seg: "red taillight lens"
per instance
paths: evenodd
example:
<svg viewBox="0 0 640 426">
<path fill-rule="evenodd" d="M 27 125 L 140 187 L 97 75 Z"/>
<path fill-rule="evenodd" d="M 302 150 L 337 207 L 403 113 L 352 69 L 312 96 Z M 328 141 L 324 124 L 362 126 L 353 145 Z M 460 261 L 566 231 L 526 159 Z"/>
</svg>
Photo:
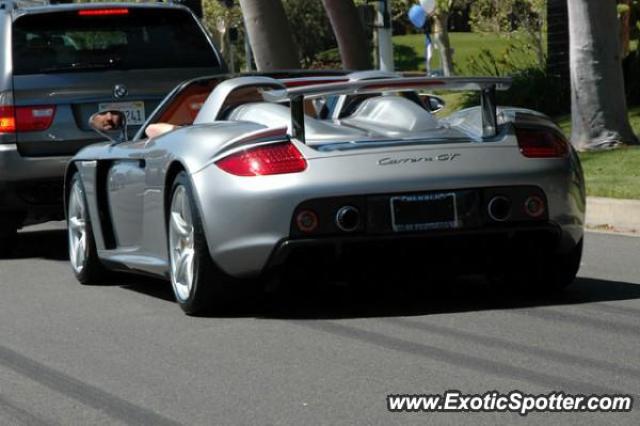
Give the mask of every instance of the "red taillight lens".
<svg viewBox="0 0 640 426">
<path fill-rule="evenodd" d="M 290 142 L 284 142 L 260 146 L 233 154 L 216 162 L 217 166 L 228 173 L 239 176 L 253 176 L 270 175 L 302 172 L 306 169 L 307 163 L 305 159 L 298 149 Z"/>
<path fill-rule="evenodd" d="M 110 9 L 100 9 L 82 10 L 78 11 L 78 16 L 100 16 L 121 15 L 127 15 L 129 12 L 129 10 L 125 8 L 112 8 Z"/>
<path fill-rule="evenodd" d="M 532 158 L 556 158 L 565 157 L 569 151 L 568 143 L 564 137 L 552 131 L 533 129 L 516 129 L 516 133 L 520 150 L 525 157 Z"/>
<path fill-rule="evenodd" d="M 25 106 L 15 107 L 15 127 L 17 131 L 43 131 L 48 129 L 52 124 L 55 114 L 56 107 L 50 105 L 46 106 Z"/>
<path fill-rule="evenodd" d="M 13 133 L 16 131 L 16 127 L 15 112 L 13 106 L 0 106 L 0 133 Z"/>
</svg>

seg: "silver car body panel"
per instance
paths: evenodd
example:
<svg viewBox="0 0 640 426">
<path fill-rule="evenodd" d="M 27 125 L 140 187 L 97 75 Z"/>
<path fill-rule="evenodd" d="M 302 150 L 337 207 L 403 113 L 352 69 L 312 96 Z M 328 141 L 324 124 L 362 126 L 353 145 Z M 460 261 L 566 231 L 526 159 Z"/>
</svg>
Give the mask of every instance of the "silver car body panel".
<svg viewBox="0 0 640 426">
<path fill-rule="evenodd" d="M 349 74 L 349 81 L 358 81 L 375 79 L 388 78 L 396 78 L 401 76 L 396 73 L 384 71 L 376 70 L 367 70 L 365 71 L 359 71 Z M 336 103 L 331 112 L 330 118 L 336 120 L 340 118 L 340 115 L 344 108 L 348 97 L 348 95 L 339 95 L 337 99 Z"/>
<path fill-rule="evenodd" d="M 460 111 L 441 121 L 425 117 L 426 111 L 412 108 L 401 110 L 402 118 L 373 121 L 375 108 L 385 108 L 393 116 L 393 105 L 407 106 L 398 96 L 382 96 L 368 100 L 351 120 L 318 122 L 307 116 L 308 136 L 306 144 L 291 140 L 307 160 L 308 168 L 301 173 L 266 176 L 240 177 L 224 172 L 213 162 L 232 151 L 265 142 L 250 136 L 274 130 L 272 139 L 286 140 L 284 125 L 288 118 L 288 108 L 281 105 L 253 103 L 240 106 L 230 116 L 237 120 L 204 123 L 183 127 L 152 139 L 141 139 L 114 145 L 103 143 L 84 148 L 73 160 L 66 179 L 76 170 L 80 171 L 87 196 L 99 256 L 106 262 L 113 262 L 121 268 L 168 277 L 166 222 L 167 202 L 173 174 L 178 166 L 189 174 L 213 261 L 225 272 L 234 277 L 253 277 L 264 271 L 275 248 L 289 237 L 293 212 L 299 204 L 309 199 L 344 196 L 405 193 L 526 185 L 539 187 L 547 197 L 550 223 L 560 228 L 559 250 L 569 251 L 582 238 L 585 209 L 584 179 L 576 153 L 572 150 L 566 158 L 536 159 L 525 158 L 520 152 L 513 123 L 559 131 L 545 115 L 523 109 L 501 108 L 498 113 L 500 132 L 493 138 L 482 138 L 481 109 L 476 108 Z M 231 83 L 216 95 L 226 96 L 234 83 L 246 85 L 246 80 Z M 210 98 L 211 105 L 220 105 L 221 99 Z M 274 118 L 269 127 L 264 120 L 268 115 Z M 105 211 L 110 209 L 110 220 L 105 220 Z M 264 85 L 264 80 L 256 78 L 256 85 Z M 398 120 L 412 125 L 399 126 Z M 410 114 L 416 123 L 404 116 Z"/>
</svg>

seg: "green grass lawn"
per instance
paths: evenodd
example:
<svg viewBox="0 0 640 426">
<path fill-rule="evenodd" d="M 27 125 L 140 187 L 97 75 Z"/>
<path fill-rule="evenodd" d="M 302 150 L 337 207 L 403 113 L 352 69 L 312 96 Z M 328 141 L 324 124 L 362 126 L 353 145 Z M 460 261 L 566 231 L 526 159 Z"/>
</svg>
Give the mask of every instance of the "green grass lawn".
<svg viewBox="0 0 640 426">
<path fill-rule="evenodd" d="M 609 151 L 580 153 L 581 161 L 585 172 L 588 195 L 595 196 L 617 198 L 640 199 L 640 147 L 627 147 Z M 630 122 L 636 134 L 640 136 L 640 105 L 629 109 Z M 563 116 L 558 119 L 558 123 L 568 137 L 571 133 L 571 125 L 570 116 Z"/>
<path fill-rule="evenodd" d="M 579 153 L 586 177 L 587 193 L 592 196 L 633 199 L 640 199 L 640 147 L 627 147 L 604 152 Z"/>
<path fill-rule="evenodd" d="M 462 75 L 469 74 L 468 69 L 468 64 L 469 58 L 480 53 L 483 49 L 487 49 L 496 54 L 502 54 L 510 44 L 510 40 L 506 37 L 490 33 L 460 33 L 452 32 L 450 35 L 451 46 L 455 49 L 454 56 L 454 64 L 457 74 Z M 413 34 L 393 37 L 397 69 L 401 71 L 425 71 L 425 39 L 423 34 Z M 439 52 L 434 49 L 434 55 L 431 64 L 433 69 L 441 69 Z"/>
</svg>

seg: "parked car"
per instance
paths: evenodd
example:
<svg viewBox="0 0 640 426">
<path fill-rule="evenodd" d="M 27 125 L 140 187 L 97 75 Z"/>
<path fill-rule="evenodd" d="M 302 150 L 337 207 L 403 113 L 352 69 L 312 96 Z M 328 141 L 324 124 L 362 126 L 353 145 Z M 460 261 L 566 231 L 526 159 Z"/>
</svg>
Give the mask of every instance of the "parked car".
<svg viewBox="0 0 640 426">
<path fill-rule="evenodd" d="M 101 281 L 106 269 L 150 274 L 170 280 L 178 303 L 187 314 L 196 314 L 222 303 L 229 290 L 243 280 L 273 273 L 290 275 L 302 282 L 341 261 L 350 271 L 388 268 L 399 278 L 408 270 L 425 277 L 432 269 L 454 274 L 473 270 L 514 285 L 527 284 L 544 291 L 563 288 L 574 280 L 581 259 L 585 205 L 584 180 L 578 157 L 555 124 L 545 116 L 530 110 L 495 107 L 495 89 L 507 89 L 511 80 L 494 78 L 398 78 L 310 83 L 308 78 L 297 82 L 256 76 L 229 79 L 203 78 L 187 82 L 171 93 L 132 140 L 120 129 L 111 130 L 111 140 L 85 148 L 73 158 L 65 175 L 69 249 L 72 269 L 81 283 Z M 439 89 L 481 91 L 482 105 L 441 119 L 399 92 Z M 318 97 L 367 94 L 350 115 L 336 120 L 317 117 L 312 101 Z M 148 140 L 144 132 L 158 123 L 174 129 Z"/>
<path fill-rule="evenodd" d="M 11 239 L 21 225 L 63 218 L 63 175 L 68 160 L 83 147 L 101 140 L 86 123 L 95 111 L 118 109 L 126 114 L 131 132 L 135 132 L 162 100 L 179 82 L 201 75 L 227 71 L 226 67 L 203 27 L 187 7 L 162 3 L 101 3 L 50 5 L 46 2 L 30 1 L 0 0 L 0 250 L 11 249 Z"/>
</svg>

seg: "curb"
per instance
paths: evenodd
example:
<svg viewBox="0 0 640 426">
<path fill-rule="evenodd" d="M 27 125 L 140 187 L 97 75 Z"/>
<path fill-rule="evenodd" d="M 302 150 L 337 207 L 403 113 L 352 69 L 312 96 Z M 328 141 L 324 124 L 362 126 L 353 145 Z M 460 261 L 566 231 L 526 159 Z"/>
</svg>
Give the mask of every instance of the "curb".
<svg viewBox="0 0 640 426">
<path fill-rule="evenodd" d="M 591 228 L 596 230 L 640 235 L 640 201 L 636 200 L 613 199 L 609 198 L 593 197 L 588 197 L 587 201 L 586 224 L 587 228 Z"/>
</svg>

